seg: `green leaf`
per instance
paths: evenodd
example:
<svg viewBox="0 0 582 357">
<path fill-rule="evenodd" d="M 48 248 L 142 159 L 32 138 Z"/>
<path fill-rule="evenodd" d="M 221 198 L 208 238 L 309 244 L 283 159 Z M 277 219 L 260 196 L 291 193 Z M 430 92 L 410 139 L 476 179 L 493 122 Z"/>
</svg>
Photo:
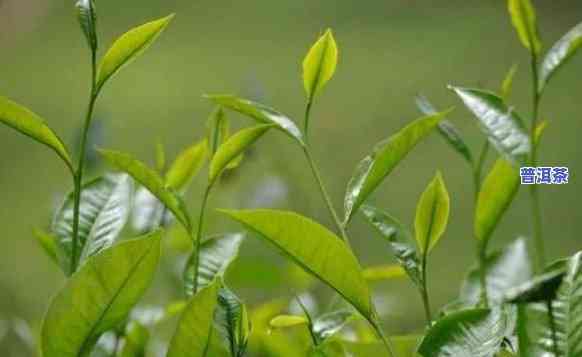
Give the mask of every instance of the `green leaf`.
<svg viewBox="0 0 582 357">
<path fill-rule="evenodd" d="M 535 56 L 540 54 L 542 45 L 539 37 L 535 11 L 534 7 L 532 5 L 530 0 L 508 0 L 508 8 L 511 18 L 512 23 L 515 28 L 522 43 Z"/>
<path fill-rule="evenodd" d="M 578 50 L 582 47 L 582 22 L 573 28 L 558 41 L 554 45 L 547 53 L 540 66 L 538 91 L 541 93 L 549 80 L 569 59 L 573 57 Z"/>
<path fill-rule="evenodd" d="M 277 128 L 285 133 L 294 139 L 302 145 L 304 145 L 303 136 L 300 130 L 292 120 L 285 115 L 273 109 L 261 104 L 249 100 L 243 99 L 230 95 L 208 95 L 207 98 L 219 105 L 249 117 L 258 122 L 264 124 L 275 124 Z"/>
<path fill-rule="evenodd" d="M 415 247 L 411 244 L 412 238 L 406 227 L 395 218 L 379 209 L 369 205 L 363 205 L 361 210 L 368 221 L 380 234 L 384 238 L 388 241 L 394 254 L 397 259 L 399 264 L 403 267 L 411 280 L 418 286 L 420 283 L 420 262 Z"/>
<path fill-rule="evenodd" d="M 129 176 L 124 174 L 119 174 L 100 177 L 83 185 L 80 202 L 79 231 L 77 251 L 80 253 L 79 264 L 91 256 L 112 245 L 116 242 L 128 219 L 132 203 L 133 184 Z M 57 238 L 58 255 L 63 269 L 68 276 L 74 272 L 70 271 L 72 258 L 73 238 L 74 194 L 70 192 L 53 218 L 51 230 Z"/>
<path fill-rule="evenodd" d="M 514 78 L 519 66 L 518 66 L 517 62 L 516 64 L 513 64 L 507 73 L 502 82 L 501 87 L 501 98 L 506 102 L 508 101 L 510 96 L 513 85 Z"/>
<path fill-rule="evenodd" d="M 321 355 L 313 355 L 316 356 L 335 357 L 352 356 L 360 356 L 364 357 L 373 356 L 382 356 L 386 355 L 386 348 L 381 342 L 357 342 L 335 339 L 330 339 L 321 345 L 320 350 L 325 354 Z M 417 335 L 409 335 L 405 336 L 394 336 L 390 338 L 393 346 L 395 357 L 417 357 L 418 355 L 416 351 L 422 337 Z"/>
<path fill-rule="evenodd" d="M 207 122 L 207 136 L 210 148 L 211 155 L 213 156 L 216 152 L 221 144 L 230 136 L 230 125 L 229 121 L 224 112 L 223 108 L 219 106 L 217 109 L 213 111 Z"/>
<path fill-rule="evenodd" d="M 161 173 L 165 170 L 166 164 L 166 154 L 164 146 L 162 140 L 158 138 L 158 140 L 156 140 L 155 147 L 155 167 L 158 172 Z"/>
<path fill-rule="evenodd" d="M 35 228 L 33 231 L 34 236 L 45 252 L 50 259 L 52 261 L 58 265 L 60 265 L 58 254 L 57 237 L 51 234 Z"/>
<path fill-rule="evenodd" d="M 364 277 L 368 282 L 374 281 L 389 280 L 401 278 L 407 275 L 406 270 L 402 266 L 398 265 L 381 265 L 379 266 L 369 267 L 364 269 L 363 272 Z"/>
<path fill-rule="evenodd" d="M 94 53 L 96 52 L 98 45 L 98 38 L 96 28 L 97 20 L 95 4 L 94 0 L 78 0 L 76 3 L 77 13 L 77 17 L 82 30 L 85 36 L 90 49 Z"/>
<path fill-rule="evenodd" d="M 240 156 L 245 150 L 262 136 L 266 131 L 275 125 L 260 125 L 257 126 L 241 130 L 229 138 L 225 143 L 221 145 L 213 157 L 210 165 L 209 176 L 209 182 L 213 183 L 227 166 L 230 162 Z"/>
<path fill-rule="evenodd" d="M 246 307 L 236 294 L 223 285 L 223 289 L 222 287 L 219 292 L 217 309 L 214 317 L 216 329 L 219 331 L 223 338 L 227 343 L 231 356 L 243 356 L 246 350 L 251 330 L 251 324 Z"/>
<path fill-rule="evenodd" d="M 442 120 L 438 125 L 438 132 L 452 148 L 460 154 L 470 165 L 473 161 L 471 152 L 457 128 L 448 120 Z M 432 115 L 437 114 L 437 110 L 434 107 L 424 95 L 416 95 L 415 100 L 418 109 L 425 115 Z"/>
<path fill-rule="evenodd" d="M 520 178 L 518 170 L 509 162 L 501 158 L 495 162 L 492 169 L 484 180 L 477 198 L 474 229 L 475 235 L 484 247 L 486 246 L 490 237 L 518 191 L 520 183 Z"/>
<path fill-rule="evenodd" d="M 308 326 L 308 320 L 305 316 L 287 315 L 279 315 L 270 320 L 270 326 L 274 328 L 286 328 L 300 326 Z"/>
<path fill-rule="evenodd" d="M 133 61 L 147 49 L 157 38 L 167 26 L 174 16 L 174 13 L 164 18 L 147 23 L 130 30 L 118 38 L 109 49 L 103 58 L 100 64 L 97 76 L 97 91 L 99 91 L 107 81 L 121 69 Z"/>
<path fill-rule="evenodd" d="M 531 145 L 529 137 L 525 131 L 522 120 L 513 109 L 507 107 L 501 98 L 492 93 L 477 89 L 473 89 L 457 87 L 450 87 L 459 97 L 479 121 L 481 130 L 485 133 L 490 143 L 503 155 L 510 160 L 518 162 L 522 161 L 530 151 Z"/>
<path fill-rule="evenodd" d="M 507 302 L 516 303 L 526 303 L 545 302 L 554 299 L 563 280 L 566 274 L 565 270 L 559 269 L 535 277 L 532 279 L 515 287 L 508 291 L 505 297 Z"/>
<path fill-rule="evenodd" d="M 472 309 L 453 313 L 442 318 L 435 323 L 429 330 L 423 340 L 418 350 L 419 354 L 425 357 L 443 357 L 447 356 L 464 357 L 490 357 L 498 350 L 503 340 L 506 327 L 506 318 L 502 313 L 486 309 Z"/>
<path fill-rule="evenodd" d="M 126 328 L 124 334 L 122 347 L 116 356 L 117 357 L 142 357 L 146 355 L 147 343 L 149 342 L 150 334 L 147 328 L 135 321 L 131 321 Z"/>
<path fill-rule="evenodd" d="M 65 163 L 71 172 L 74 172 L 70 156 L 63 142 L 44 121 L 41 117 L 24 107 L 14 102 L 7 98 L 0 96 L 0 122 L 10 127 L 40 143 L 45 145 L 53 150 Z"/>
<path fill-rule="evenodd" d="M 323 314 L 317 318 L 313 322 L 313 331 L 315 335 L 319 341 L 323 341 L 333 336 L 346 326 L 355 316 L 353 311 L 347 310 L 339 310 Z"/>
<path fill-rule="evenodd" d="M 175 216 L 180 223 L 185 227 L 187 231 L 191 231 L 191 224 L 189 216 L 184 203 L 176 193 L 166 187 L 163 179 L 153 170 L 148 167 L 143 163 L 128 154 L 116 151 L 100 149 L 99 152 L 110 165 L 120 170 L 129 174 L 136 181 L 145 187 L 169 209 Z"/>
<path fill-rule="evenodd" d="M 239 249 L 244 237 L 242 233 L 217 235 L 209 238 L 202 242 L 200 248 L 198 279 L 198 287 L 199 289 L 208 285 L 217 278 L 223 276 L 230 265 L 238 256 Z M 185 291 L 187 296 L 192 296 L 194 289 L 194 281 L 196 256 L 193 252 L 186 265 L 184 272 Z"/>
<path fill-rule="evenodd" d="M 289 212 L 270 210 L 245 210 L 241 211 L 221 210 L 225 214 L 238 221 L 280 250 L 301 267 L 334 289 L 348 301 L 365 317 L 370 320 L 373 316 L 369 289 L 363 276 L 361 268 L 356 258 L 342 240 L 323 226 L 297 214 Z"/>
<path fill-rule="evenodd" d="M 441 173 L 438 171 L 434 178 L 429 184 L 421 196 L 417 206 L 415 222 L 415 227 L 416 239 L 420 252 L 426 255 L 432 250 L 445 231 L 447 226 L 450 208 L 450 198 Z"/>
<path fill-rule="evenodd" d="M 139 239 L 126 241 L 106 250 L 91 258 L 68 280 L 66 284 L 53 299 L 43 321 L 41 336 L 41 349 L 44 357 L 74 357 L 87 355 L 101 334 L 115 327 L 125 319 L 132 308 L 142 296 L 152 281 L 156 270 L 160 254 L 160 246 L 161 232 L 159 231 Z"/>
<path fill-rule="evenodd" d="M 303 62 L 303 79 L 305 90 L 310 101 L 321 91 L 326 84 L 333 76 L 336 69 L 338 58 L 338 48 L 330 28 L 317 41 L 310 49 Z"/>
<path fill-rule="evenodd" d="M 204 140 L 191 146 L 184 150 L 179 154 L 166 173 L 165 181 L 167 186 L 168 187 L 178 192 L 180 191 L 184 191 L 190 183 L 192 178 L 198 173 L 204 164 L 208 156 L 208 145 L 206 140 Z"/>
<path fill-rule="evenodd" d="M 527 248 L 526 239 L 520 238 L 502 250 L 489 255 L 486 260 L 485 266 L 487 287 L 489 302 L 496 305 L 503 302 L 507 293 L 514 287 L 530 280 L 532 276 L 533 272 Z M 466 303 L 475 304 L 479 302 L 481 297 L 480 267 L 477 265 L 470 270 L 462 286 L 460 296 L 461 300 Z"/>
<path fill-rule="evenodd" d="M 344 202 L 345 216 L 344 223 L 347 225 L 353 215 L 367 199 L 368 197 L 379 185 L 419 142 L 425 138 L 444 118 L 451 110 L 424 117 L 416 120 L 408 125 L 392 136 L 376 145 L 372 153 L 363 159 L 358 165 L 348 185 Z"/>
<path fill-rule="evenodd" d="M 210 357 L 209 350 L 211 338 L 213 331 L 213 318 L 217 303 L 219 287 L 219 281 L 214 281 L 213 283 L 201 290 L 194 296 L 190 300 L 181 317 L 175 332 L 171 340 L 168 352 L 166 357 Z"/>
</svg>

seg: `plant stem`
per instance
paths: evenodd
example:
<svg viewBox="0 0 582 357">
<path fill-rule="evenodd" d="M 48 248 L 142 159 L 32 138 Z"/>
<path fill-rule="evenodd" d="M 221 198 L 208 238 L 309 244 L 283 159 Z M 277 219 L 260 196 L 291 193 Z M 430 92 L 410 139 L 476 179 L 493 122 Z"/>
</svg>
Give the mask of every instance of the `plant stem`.
<svg viewBox="0 0 582 357">
<path fill-rule="evenodd" d="M 309 128 L 310 114 L 313 102 L 311 98 L 307 102 L 306 106 L 304 120 L 304 129 L 305 141 L 308 142 L 309 140 Z"/>
<path fill-rule="evenodd" d="M 86 152 L 87 139 L 95 105 L 98 95 L 98 91 L 96 87 L 96 74 L 97 70 L 96 63 L 96 55 L 93 50 L 91 57 L 91 69 L 92 73 L 91 78 L 91 90 L 90 97 L 82 132 L 78 165 L 77 169 L 74 176 L 74 202 L 73 225 L 72 255 L 70 268 L 71 274 L 75 272 L 78 265 L 79 255 L 78 249 L 79 239 L 79 229 L 80 203 L 82 191 L 82 183 Z"/>
<path fill-rule="evenodd" d="M 548 314 L 550 325 L 552 336 L 552 342 L 554 355 L 557 357 L 559 356 L 558 344 L 557 333 L 554 311 L 552 301 L 550 298 L 546 303 L 548 310 Z"/>
<path fill-rule="evenodd" d="M 485 308 L 489 308 L 488 288 L 487 284 L 486 265 L 487 260 L 486 247 L 485 245 L 478 243 L 478 250 L 479 272 L 479 276 L 481 288 L 481 300 L 483 303 Z"/>
<path fill-rule="evenodd" d="M 534 239 L 536 250 L 536 262 L 537 270 L 541 271 L 545 265 L 546 257 L 542 228 L 542 213 L 537 185 L 530 185 L 531 208 L 532 210 L 533 228 Z M 538 71 L 537 56 L 532 54 L 531 59 L 532 81 L 532 117 L 530 131 L 531 152 L 530 161 L 530 165 L 535 168 L 537 164 L 537 147 L 535 135 L 538 121 L 540 100 L 541 98 L 538 88 Z"/>
<path fill-rule="evenodd" d="M 194 273 L 193 290 L 193 294 L 196 294 L 198 289 L 199 262 L 200 246 L 202 237 L 204 220 L 206 208 L 211 189 L 213 184 L 209 183 L 204 192 L 201 204 L 196 235 L 194 237 L 193 245 L 194 250 L 193 254 L 195 255 Z"/>
<path fill-rule="evenodd" d="M 420 291 L 423 303 L 427 325 L 430 329 L 432 322 L 432 316 L 429 297 L 427 281 L 427 253 L 424 253 L 422 260 L 421 269 L 422 276 L 421 283 Z"/>
</svg>

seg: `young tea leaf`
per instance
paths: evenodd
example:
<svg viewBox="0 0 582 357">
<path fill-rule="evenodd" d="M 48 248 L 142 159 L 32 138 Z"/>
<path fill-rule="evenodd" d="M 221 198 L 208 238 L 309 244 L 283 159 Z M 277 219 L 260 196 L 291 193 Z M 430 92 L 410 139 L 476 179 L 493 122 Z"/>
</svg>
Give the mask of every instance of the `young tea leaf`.
<svg viewBox="0 0 582 357">
<path fill-rule="evenodd" d="M 275 124 L 277 128 L 285 133 L 294 139 L 302 145 L 304 145 L 303 136 L 300 130 L 292 120 L 283 114 L 273 109 L 258 103 L 228 95 L 210 95 L 205 97 L 219 105 L 249 117 L 258 122 L 264 124 Z"/>
<path fill-rule="evenodd" d="M 305 316 L 287 315 L 279 315 L 271 319 L 270 323 L 269 323 L 271 327 L 276 328 L 286 328 L 300 326 L 308 326 L 308 320 Z"/>
<path fill-rule="evenodd" d="M 441 173 L 437 172 L 436 176 L 429 184 L 421 196 L 417 206 L 415 222 L 415 227 L 416 239 L 420 252 L 426 255 L 432 250 L 445 231 L 447 226 L 450 208 L 450 198 Z"/>
<path fill-rule="evenodd" d="M 58 265 L 60 265 L 58 254 L 57 237 L 51 234 L 39 229 L 34 229 L 33 234 L 36 239 L 50 259 L 52 261 Z"/>
<path fill-rule="evenodd" d="M 329 28 L 317 41 L 310 49 L 303 62 L 303 79 L 305 90 L 310 101 L 321 91 L 326 84 L 333 76 L 336 69 L 338 58 L 338 49 L 331 30 Z"/>
<path fill-rule="evenodd" d="M 538 56 L 540 54 L 542 45 L 539 37 L 536 16 L 535 10 L 530 0 L 508 0 L 508 8 L 512 23 L 518 34 L 520 40 L 525 47 L 530 50 L 534 56 Z"/>
<path fill-rule="evenodd" d="M 459 97 L 468 109 L 473 113 L 480 123 L 480 127 L 487 137 L 490 143 L 503 155 L 510 160 L 518 162 L 523 161 L 531 149 L 531 145 L 529 137 L 525 131 L 522 121 L 518 115 L 512 109 L 507 107 L 501 98 L 491 93 L 482 90 L 457 87 L 450 87 Z"/>
<path fill-rule="evenodd" d="M 53 150 L 65 163 L 71 172 L 74 172 L 70 156 L 65 146 L 61 140 L 46 124 L 43 119 L 26 108 L 14 102 L 7 98 L 0 96 L 0 121 L 6 125 L 29 137 L 38 142 L 45 145 Z"/>
<path fill-rule="evenodd" d="M 398 265 L 382 265 L 378 266 L 369 267 L 364 269 L 363 274 L 365 279 L 370 282 L 375 281 L 389 280 L 401 278 L 406 276 L 406 270 L 402 266 Z"/>
<path fill-rule="evenodd" d="M 45 316 L 41 332 L 41 349 L 44 357 L 74 357 L 88 355 L 100 335 L 106 331 L 114 328 L 126 318 L 132 308 L 142 296 L 153 280 L 160 254 L 161 231 L 141 238 L 124 242 L 103 251 L 90 259 L 68 280 L 66 284 L 53 299 Z"/>
<path fill-rule="evenodd" d="M 481 309 L 473 309 L 453 313 L 444 317 L 439 320 L 430 328 L 418 349 L 418 353 L 424 357 L 443 357 L 447 356 L 464 357 L 491 357 L 499 348 L 504 338 L 507 323 L 506 318 L 503 313 L 495 310 Z"/>
<path fill-rule="evenodd" d="M 513 85 L 514 78 L 516 73 L 517 73 L 518 68 L 518 64 L 514 64 L 509 70 L 503 80 L 501 86 L 501 98 L 506 102 L 508 101 L 510 96 Z"/>
<path fill-rule="evenodd" d="M 363 159 L 358 165 L 348 185 L 344 201 L 345 216 L 344 221 L 346 225 L 368 197 L 402 160 L 406 157 L 408 153 L 438 125 L 450 111 L 446 111 L 437 114 L 424 117 L 414 121 L 386 140 L 376 145 L 372 153 Z"/>
<path fill-rule="evenodd" d="M 240 156 L 245 150 L 262 136 L 269 129 L 276 126 L 268 123 L 267 125 L 261 125 L 241 130 L 229 138 L 225 143 L 221 145 L 213 157 L 210 165 L 209 176 L 209 182 L 213 183 L 227 166 L 233 160 Z"/>
<path fill-rule="evenodd" d="M 208 145 L 206 140 L 193 145 L 181 152 L 169 168 L 165 178 L 166 186 L 178 192 L 185 190 L 194 176 L 198 173 L 204 164 L 208 156 Z"/>
<path fill-rule="evenodd" d="M 540 66 L 539 81 L 538 90 L 540 93 L 544 91 L 545 86 L 550 79 L 569 59 L 573 57 L 578 50 L 582 47 L 582 22 L 573 28 L 557 42 L 554 45 L 547 53 Z"/>
<path fill-rule="evenodd" d="M 96 26 L 97 28 L 97 18 L 95 4 L 94 0 L 78 0 L 76 3 L 77 13 L 77 17 L 82 30 L 85 36 L 90 49 L 94 53 L 96 52 L 98 45 L 98 40 Z"/>
<path fill-rule="evenodd" d="M 129 174 L 136 181 L 145 187 L 169 209 L 175 216 L 180 223 L 189 231 L 191 226 L 190 218 L 183 202 L 178 195 L 166 187 L 163 179 L 152 169 L 130 155 L 125 153 L 109 150 L 100 149 L 99 152 L 110 165 L 120 170 Z"/>
<path fill-rule="evenodd" d="M 481 242 L 483 248 L 486 246 L 491 235 L 515 196 L 520 186 L 520 178 L 518 169 L 505 159 L 501 158 L 496 161 L 490 172 L 484 180 L 478 195 L 476 206 L 474 230 L 476 238 Z"/>
<path fill-rule="evenodd" d="M 215 154 L 219 147 L 230 135 L 230 123 L 224 112 L 223 108 L 219 106 L 216 110 L 213 111 L 207 122 L 207 137 L 209 144 L 211 155 L 212 156 Z"/>
<path fill-rule="evenodd" d="M 164 18 L 150 22 L 135 28 L 127 32 L 117 39 L 104 56 L 99 67 L 97 77 L 97 92 L 101 89 L 106 82 L 122 68 L 130 63 L 147 49 L 157 38 L 168 25 L 173 18 L 173 14 Z"/>
<path fill-rule="evenodd" d="M 100 251 L 113 245 L 118 238 L 128 219 L 132 203 L 133 184 L 131 178 L 123 173 L 118 175 L 107 175 L 96 179 L 83 186 L 80 201 L 80 210 L 78 249 L 80 253 L 80 263 Z M 63 269 L 67 275 L 73 274 L 70 270 L 72 256 L 74 196 L 72 192 L 67 195 L 59 210 L 55 214 L 51 227 L 52 232 L 56 235 L 58 246 L 58 255 Z"/>
<path fill-rule="evenodd" d="M 362 270 L 356 258 L 341 239 L 321 225 L 294 213 L 274 210 L 255 210 L 229 211 L 223 210 L 222 212 L 241 223 L 281 251 L 304 269 L 334 289 L 348 301 L 365 317 L 370 320 L 373 316 L 369 289 L 362 274 Z"/>
<path fill-rule="evenodd" d="M 445 119 L 440 122 L 437 127 L 440 134 L 452 148 L 456 151 L 470 164 L 472 164 L 473 160 L 471 151 L 463 139 L 459 131 L 451 122 Z M 432 115 L 437 114 L 437 111 L 425 96 L 421 95 L 416 95 L 415 100 L 418 109 L 425 115 Z"/>
</svg>

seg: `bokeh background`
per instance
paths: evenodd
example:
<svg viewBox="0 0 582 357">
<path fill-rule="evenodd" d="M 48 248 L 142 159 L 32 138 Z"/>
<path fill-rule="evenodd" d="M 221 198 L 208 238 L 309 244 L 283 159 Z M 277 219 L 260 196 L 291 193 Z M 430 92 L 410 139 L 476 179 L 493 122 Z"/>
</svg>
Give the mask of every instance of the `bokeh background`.
<svg viewBox="0 0 582 357">
<path fill-rule="evenodd" d="M 420 91 L 440 107 L 457 106 L 451 118 L 475 151 L 484 142 L 475 120 L 446 88 L 447 83 L 483 87 L 497 91 L 506 72 L 516 62 L 519 66 L 510 103 L 526 118 L 531 111 L 528 55 L 519 43 L 508 19 L 505 1 L 499 0 L 318 0 L 185 1 L 181 0 L 98 0 L 101 54 L 116 36 L 136 25 L 176 11 L 175 20 L 151 50 L 107 85 L 98 105 L 93 144 L 130 152 L 149 162 L 153 162 L 155 140 L 162 140 L 171 159 L 180 150 L 205 135 L 205 122 L 213 107 L 201 97 L 205 93 L 232 93 L 267 103 L 300 122 L 306 102 L 301 79 L 301 61 L 311 43 L 327 27 L 333 28 L 341 52 L 337 74 L 317 101 L 313 113 L 311 133 L 315 155 L 336 205 L 340 208 L 345 187 L 356 164 L 373 146 L 419 115 L 412 99 Z M 63 165 L 50 151 L 0 125 L 0 319 L 20 327 L 22 337 L 27 338 L 23 320 L 36 327 L 50 298 L 63 283 L 63 276 L 44 254 L 31 235 L 32 227 L 46 227 L 55 206 L 72 185 Z M 0 0 L 0 93 L 26 105 L 41 115 L 74 148 L 85 108 L 89 82 L 88 51 L 73 14 L 73 1 L 27 0 Z M 475 254 L 472 233 L 473 190 L 469 168 L 436 133 L 416 148 L 372 197 L 372 201 L 411 225 L 417 199 L 437 168 L 442 170 L 451 195 L 452 210 L 448 231 L 430 261 L 430 287 L 435 310 L 455 297 L 466 270 L 473 264 Z M 581 249 L 582 211 L 578 208 L 581 194 L 576 174 L 582 170 L 581 144 L 582 55 L 569 63 L 552 81 L 542 104 L 541 117 L 549 120 L 540 160 L 544 164 L 570 167 L 569 185 L 541 187 L 545 236 L 552 259 Z M 331 222 L 300 150 L 284 134 L 271 133 L 250 152 L 242 166 L 222 181 L 211 201 L 211 207 L 274 207 L 302 212 L 331 227 Z M 297 292 L 283 258 L 252 236 L 244 243 L 239 261 L 229 274 L 229 283 L 253 307 L 276 296 L 288 296 Z M 375 284 L 389 332 L 412 332 L 423 327 L 421 303 L 411 285 L 405 280 Z M 575 0 L 535 1 L 545 49 L 582 19 L 582 2 Z M 353 245 L 364 266 L 393 261 L 387 246 L 358 216 L 350 230 Z M 530 236 L 528 197 L 523 189 L 493 237 L 493 247 L 500 247 L 519 236 Z M 169 273 L 163 270 L 148 300 L 161 303 L 171 295 Z M 227 231 L 239 228 L 216 214 L 210 214 L 207 232 Z M 197 211 L 203 179 L 197 179 L 186 197 L 193 212 Z M 3 342 L 0 330 L 0 349 L 15 356 L 28 355 L 18 342 Z M 235 128 L 250 124 L 249 120 L 231 114 Z"/>
</svg>

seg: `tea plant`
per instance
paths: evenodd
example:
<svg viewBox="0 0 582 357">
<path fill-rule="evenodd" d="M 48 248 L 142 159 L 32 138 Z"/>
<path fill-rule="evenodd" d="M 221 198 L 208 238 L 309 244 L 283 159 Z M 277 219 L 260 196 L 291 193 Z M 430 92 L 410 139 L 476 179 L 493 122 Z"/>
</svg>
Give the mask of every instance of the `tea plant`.
<svg viewBox="0 0 582 357">
<path fill-rule="evenodd" d="M 206 95 L 217 107 L 208 120 L 208 134 L 183 150 L 169 166 L 162 144 L 157 142 L 155 170 L 127 153 L 99 148 L 100 156 L 120 173 L 109 173 L 90 180 L 85 179 L 88 138 L 96 104 L 105 84 L 153 43 L 173 19 L 173 15 L 134 28 L 115 41 L 99 62 L 97 56 L 100 45 L 94 1 L 79 0 L 76 5 L 78 18 L 88 45 L 90 57 L 90 89 L 77 163 L 59 136 L 35 113 L 8 99 L 0 96 L 0 121 L 50 148 L 63 161 L 73 180 L 73 189 L 56 211 L 48 232 L 36 230 L 35 235 L 50 258 L 59 266 L 68 279 L 50 303 L 41 327 L 38 350 L 43 357 L 92 356 L 144 356 L 149 347 L 153 327 L 176 316 L 176 327 L 163 352 L 167 356 L 231 356 L 260 355 L 283 356 L 521 356 L 582 356 L 582 253 L 547 264 L 542 231 L 542 215 L 537 185 L 530 186 L 535 269 L 530 260 L 526 238 L 519 238 L 502 250 L 490 253 L 488 247 L 496 228 L 519 190 L 519 165 L 537 166 L 540 141 L 547 122 L 539 121 L 539 109 L 545 88 L 557 70 L 582 47 L 582 23 L 574 28 L 548 50 L 543 59 L 535 11 L 529 0 L 508 0 L 510 16 L 521 42 L 531 54 L 532 88 L 532 114 L 526 121 L 508 103 L 516 65 L 509 71 L 501 87 L 501 96 L 482 89 L 448 86 L 477 120 L 485 141 L 477 156 L 447 117 L 453 109 L 438 112 L 425 96 L 417 97 L 417 106 L 425 114 L 375 146 L 357 166 L 346 190 L 342 215 L 334 206 L 312 151 L 310 124 L 317 99 L 335 73 L 338 61 L 338 45 L 329 29 L 310 48 L 303 62 L 303 84 L 307 95 L 302 129 L 286 115 L 265 105 L 231 95 Z M 209 198 L 226 170 L 233 170 L 243 161 L 246 150 L 268 132 L 282 132 L 301 149 L 334 225 L 334 231 L 296 212 L 267 209 L 239 210 L 219 209 L 220 215 L 235 221 L 334 292 L 323 314 L 317 314 L 303 300 L 304 290 L 293 299 L 276 300 L 250 310 L 225 282 L 225 273 L 237 256 L 246 233 L 205 234 Z M 450 201 L 443 174 L 438 171 L 418 198 L 413 233 L 389 213 L 366 202 L 414 147 L 435 129 L 470 166 L 475 193 L 474 224 L 477 263 L 467 274 L 458 298 L 434 313 L 429 290 L 429 256 L 445 233 L 449 221 Z M 373 298 L 371 281 L 407 276 L 417 289 L 426 315 L 426 328 L 413 335 L 390 336 L 385 332 Z M 146 306 L 138 304 L 150 285 L 161 259 L 161 240 L 177 229 L 189 236 L 189 252 L 181 273 L 184 300 L 169 301 L 166 306 Z M 399 264 L 362 268 L 350 244 L 350 222 L 359 211 L 388 245 Z M 182 198 L 194 177 L 209 163 L 197 221 Z M 231 135 L 226 110 L 237 112 L 257 123 Z M 296 337 L 299 329 L 310 338 L 298 338 L 299 348 L 276 330 Z M 487 174 L 483 175 L 491 148 L 498 156 Z M 121 239 L 132 231 L 141 236 L 134 239 Z M 295 300 L 298 309 L 285 308 Z"/>
</svg>

